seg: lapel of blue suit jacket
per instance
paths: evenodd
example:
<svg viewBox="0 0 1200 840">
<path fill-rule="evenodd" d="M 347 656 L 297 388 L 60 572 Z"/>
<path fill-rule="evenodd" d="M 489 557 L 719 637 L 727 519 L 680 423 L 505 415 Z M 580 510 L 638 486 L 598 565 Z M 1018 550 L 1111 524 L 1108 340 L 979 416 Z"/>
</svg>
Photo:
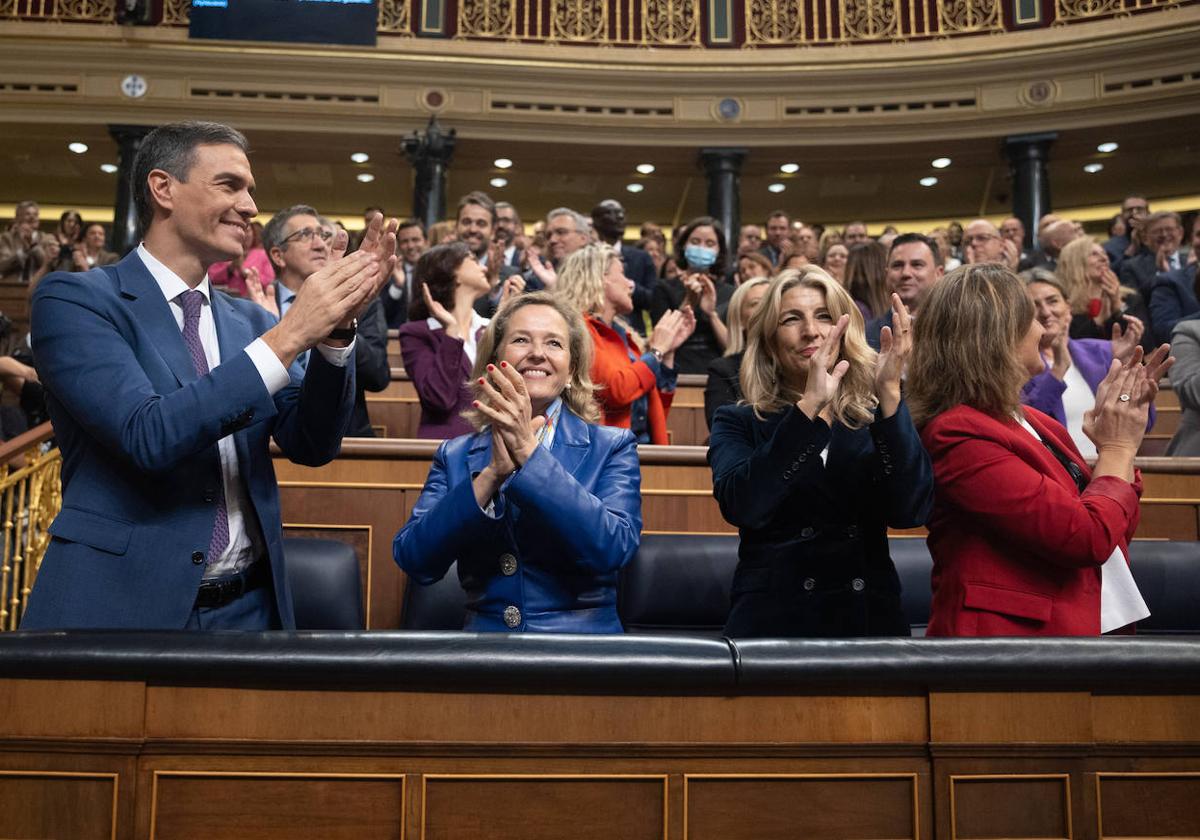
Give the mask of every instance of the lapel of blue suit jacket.
<svg viewBox="0 0 1200 840">
<path fill-rule="evenodd" d="M 198 378 L 190 355 L 175 317 L 160 287 L 135 250 L 125 257 L 116 267 L 120 293 L 126 299 L 138 325 L 150 336 L 151 341 L 181 385 L 191 383 Z"/>
</svg>

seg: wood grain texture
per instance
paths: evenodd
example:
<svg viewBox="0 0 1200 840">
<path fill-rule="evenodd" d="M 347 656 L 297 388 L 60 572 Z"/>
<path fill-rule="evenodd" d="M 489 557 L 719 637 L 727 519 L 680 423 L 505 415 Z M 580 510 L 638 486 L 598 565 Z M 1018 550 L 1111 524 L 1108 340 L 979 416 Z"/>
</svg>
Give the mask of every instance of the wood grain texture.
<svg viewBox="0 0 1200 840">
<path fill-rule="evenodd" d="M 1059 743 L 1090 742 L 1092 738 L 1090 695 L 1082 692 L 1025 692 L 1017 694 L 1010 692 L 931 692 L 929 696 L 929 716 L 931 741 L 948 743 Z"/>
<path fill-rule="evenodd" d="M 1146 838 L 1150 837 L 1191 838 L 1200 837 L 1200 772 L 1171 774 L 1098 774 L 1097 779 L 1098 794 L 1097 833 L 1100 838 Z"/>
<path fill-rule="evenodd" d="M 666 778 L 576 776 L 572 778 L 537 777 L 425 777 L 424 840 L 473 840 L 484 837 L 496 840 L 556 840 L 568 837 L 578 840 L 607 840 L 612 837 L 633 840 L 666 840 L 667 828 Z"/>
<path fill-rule="evenodd" d="M 1071 821 L 1071 796 L 1069 776 L 1033 777 L 1019 774 L 1005 776 L 950 777 L 954 832 L 955 840 L 990 840 L 994 838 L 1069 838 L 1073 837 Z"/>
<path fill-rule="evenodd" d="M 75 840 L 112 840 L 117 837 L 117 821 L 116 806 L 118 787 L 117 774 L 62 773 L 29 771 L 0 771 L 0 838 L 71 838 Z"/>
<path fill-rule="evenodd" d="M 138 682 L 69 681 L 9 679 L 0 679 L 0 706 L 3 716 L 0 720 L 0 732 L 4 737 L 89 738 L 142 738 L 145 684 Z"/>
</svg>

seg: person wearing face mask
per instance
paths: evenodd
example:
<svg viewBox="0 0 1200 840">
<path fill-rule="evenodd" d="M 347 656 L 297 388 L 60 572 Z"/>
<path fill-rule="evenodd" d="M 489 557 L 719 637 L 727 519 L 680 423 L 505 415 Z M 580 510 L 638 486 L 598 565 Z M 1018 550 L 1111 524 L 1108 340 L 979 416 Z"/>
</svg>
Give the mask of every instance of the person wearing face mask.
<svg viewBox="0 0 1200 840">
<path fill-rule="evenodd" d="M 573 253 L 561 265 L 555 291 L 583 315 L 593 343 L 592 380 L 596 388 L 605 425 L 631 429 L 639 443 L 668 445 L 667 417 L 676 387 L 675 352 L 695 327 L 695 320 L 689 308 L 665 313 L 644 343 L 625 319 L 634 309 L 633 296 L 636 286 L 624 273 L 622 261 L 613 245 L 591 244 Z"/>
<path fill-rule="evenodd" d="M 724 231 L 719 222 L 711 217 L 699 217 L 690 221 L 675 239 L 675 262 L 681 272 L 678 277 L 658 280 L 651 305 L 651 317 L 655 323 L 668 311 L 681 309 L 685 305 L 691 306 L 696 318 L 696 329 L 677 351 L 677 368 L 681 374 L 704 374 L 711 362 L 723 354 L 728 342 L 728 330 L 718 314 L 718 307 L 726 306 L 735 288 L 724 279 L 727 257 Z"/>
<path fill-rule="evenodd" d="M 932 501 L 932 471 L 901 395 L 901 376 L 912 345 L 910 317 L 897 295 L 892 295 L 893 323 L 881 329 L 881 354 L 867 347 L 861 314 L 844 288 L 819 267 L 811 266 L 775 276 L 750 323 L 741 374 L 743 404 L 720 407 L 714 415 L 708 457 L 714 480 L 714 494 L 726 520 L 740 529 L 739 562 L 733 578 L 731 608 L 723 634 L 730 637 L 826 637 L 910 635 L 909 625 L 901 608 L 899 579 L 888 552 L 887 527 L 908 528 L 923 525 Z"/>
<path fill-rule="evenodd" d="M 466 596 L 465 631 L 619 633 L 623 630 L 616 608 L 617 575 L 638 550 L 642 523 L 637 444 L 631 431 L 600 425 L 590 377 L 592 346 L 580 313 L 561 296 L 543 291 L 519 295 L 502 304 L 480 341 L 471 380 L 474 402 L 468 416 L 477 431 L 444 443 L 437 450 L 425 485 L 409 520 L 393 541 L 393 558 L 415 583 L 427 585 L 442 579 L 454 561 Z"/>
<path fill-rule="evenodd" d="M 1095 445 L 1084 432 L 1085 414 L 1094 406 L 1096 389 L 1107 373 L 1114 358 L 1126 364 L 1141 340 L 1145 327 L 1140 320 L 1131 316 L 1125 317 L 1125 326 L 1114 325 L 1112 338 L 1108 341 L 1096 339 L 1072 339 L 1069 335 L 1071 313 L 1066 289 L 1049 271 L 1033 269 L 1034 278 L 1028 282 L 1027 289 L 1034 306 L 1036 318 L 1043 330 L 1039 348 L 1046 369 L 1028 381 L 1022 390 L 1021 402 L 1054 418 L 1068 430 L 1080 453 L 1087 459 L 1097 455 Z M 1154 407 L 1150 405 L 1148 429 L 1152 428 L 1155 418 Z"/>
</svg>

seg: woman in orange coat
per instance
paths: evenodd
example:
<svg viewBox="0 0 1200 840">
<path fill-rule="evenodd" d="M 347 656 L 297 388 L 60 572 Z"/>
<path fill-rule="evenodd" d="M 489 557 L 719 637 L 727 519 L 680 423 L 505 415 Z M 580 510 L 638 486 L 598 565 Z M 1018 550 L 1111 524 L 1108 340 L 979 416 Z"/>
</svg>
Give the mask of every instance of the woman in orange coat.
<svg viewBox="0 0 1200 840">
<path fill-rule="evenodd" d="M 631 429 L 639 443 L 668 444 L 666 415 L 674 394 L 677 372 L 674 366 L 675 351 L 691 334 L 695 327 L 695 318 L 689 307 L 669 311 L 661 318 L 643 347 L 640 338 L 623 318 L 633 309 L 631 294 L 633 282 L 626 278 L 618 251 L 609 245 L 593 244 L 584 247 L 568 256 L 558 271 L 556 292 L 584 315 L 594 348 L 591 376 L 601 408 L 603 425 Z"/>
</svg>

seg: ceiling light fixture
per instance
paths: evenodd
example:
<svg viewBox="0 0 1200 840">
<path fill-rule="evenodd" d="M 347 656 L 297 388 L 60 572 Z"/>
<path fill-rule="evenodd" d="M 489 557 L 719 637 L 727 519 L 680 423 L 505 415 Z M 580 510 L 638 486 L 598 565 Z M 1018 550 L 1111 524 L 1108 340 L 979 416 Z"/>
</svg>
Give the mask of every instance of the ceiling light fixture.
<svg viewBox="0 0 1200 840">
<path fill-rule="evenodd" d="M 490 180 L 490 185 L 495 188 L 502 188 L 508 185 L 508 179 L 501 177 L 495 177 Z"/>
<path fill-rule="evenodd" d="M 626 190 L 631 193 L 641 193 L 644 189 L 644 185 L 637 183 L 631 183 L 626 185 Z"/>
<path fill-rule="evenodd" d="M 920 179 L 919 184 L 924 187 L 932 187 L 936 185 L 940 180 L 936 177 L 932 176 L 928 176 Z"/>
<path fill-rule="evenodd" d="M 1102 143 L 1097 146 L 1097 151 L 1106 154 L 1114 152 L 1119 148 L 1119 143 L 1110 141 Z"/>
<path fill-rule="evenodd" d="M 351 161 L 357 164 L 362 164 L 367 163 L 370 159 L 369 154 L 362 152 L 357 152 L 350 155 Z"/>
<path fill-rule="evenodd" d="M 494 166 L 500 169 L 510 169 L 513 165 L 513 161 L 507 158 L 499 158 L 494 160 Z"/>
<path fill-rule="evenodd" d="M 769 192 L 774 193 L 783 193 L 786 189 L 786 185 L 781 183 L 771 183 L 767 188 Z"/>
<path fill-rule="evenodd" d="M 88 145 L 81 142 L 73 142 L 68 145 L 68 149 L 72 152 L 78 154 L 85 154 L 89 149 Z"/>
<path fill-rule="evenodd" d="M 1090 163 L 1083 166 L 1084 171 L 1090 174 L 1094 174 L 1098 173 L 1104 169 L 1104 165 L 1101 163 Z"/>
<path fill-rule="evenodd" d="M 800 166 L 796 163 L 784 163 L 779 168 L 780 172 L 787 174 L 793 174 L 799 171 Z"/>
<path fill-rule="evenodd" d="M 648 175 L 652 174 L 656 171 L 656 167 L 652 164 L 648 163 L 643 163 L 636 166 L 636 171 L 644 175 Z"/>
<path fill-rule="evenodd" d="M 369 183 L 375 180 L 375 175 L 371 173 L 359 173 L 356 177 L 359 182 L 365 183 Z"/>
<path fill-rule="evenodd" d="M 107 174 L 113 174 L 117 173 L 119 168 L 117 165 L 110 163 L 104 163 L 99 166 L 101 171 Z"/>
<path fill-rule="evenodd" d="M 931 165 L 933 168 L 942 169 L 949 167 L 953 161 L 948 157 L 939 157 L 931 161 Z"/>
</svg>

